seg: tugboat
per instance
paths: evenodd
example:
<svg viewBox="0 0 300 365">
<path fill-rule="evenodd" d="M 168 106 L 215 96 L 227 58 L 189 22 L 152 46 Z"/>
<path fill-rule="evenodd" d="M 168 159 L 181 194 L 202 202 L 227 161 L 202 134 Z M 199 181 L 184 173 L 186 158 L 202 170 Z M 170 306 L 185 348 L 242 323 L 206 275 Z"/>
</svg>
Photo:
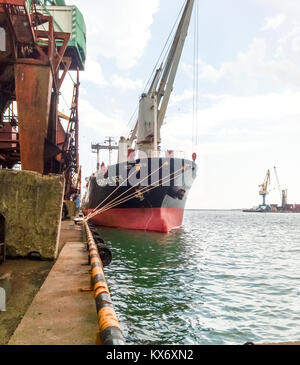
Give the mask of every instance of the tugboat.
<svg viewBox="0 0 300 365">
<path fill-rule="evenodd" d="M 187 0 L 172 45 L 164 63 L 157 69 L 147 92 L 142 94 L 139 103 L 139 113 L 137 122 L 128 138 L 121 137 L 118 146 L 118 163 L 107 167 L 97 165 L 97 171 L 88 179 L 86 196 L 83 203 L 83 210 L 86 218 L 96 225 L 130 229 L 154 231 L 168 233 L 171 229 L 182 226 L 184 210 L 188 195 L 197 174 L 196 153 L 192 154 L 192 159 L 187 159 L 176 155 L 175 151 L 167 151 L 163 157 L 160 146 L 161 142 L 160 132 L 165 116 L 190 23 L 195 0 Z"/>
</svg>

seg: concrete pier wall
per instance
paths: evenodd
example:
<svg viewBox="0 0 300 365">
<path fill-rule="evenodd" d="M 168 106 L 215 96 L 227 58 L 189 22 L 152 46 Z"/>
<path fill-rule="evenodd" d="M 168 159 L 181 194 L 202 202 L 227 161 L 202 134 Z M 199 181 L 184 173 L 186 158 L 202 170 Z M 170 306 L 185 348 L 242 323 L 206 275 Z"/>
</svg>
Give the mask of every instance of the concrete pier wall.
<svg viewBox="0 0 300 365">
<path fill-rule="evenodd" d="M 52 175 L 44 176 L 38 173 L 26 171 L 0 170 L 0 212 L 5 218 L 5 240 L 7 247 L 7 256 L 14 257 L 27 257 L 31 252 L 36 252 L 40 254 L 42 258 L 52 260 L 56 258 L 58 250 L 59 231 L 60 227 L 64 188 L 64 177 L 57 175 Z"/>
<path fill-rule="evenodd" d="M 66 207 L 67 205 L 68 213 L 68 218 L 71 220 L 73 220 L 75 217 L 78 211 L 76 204 L 76 202 L 74 201 L 65 201 Z"/>
</svg>

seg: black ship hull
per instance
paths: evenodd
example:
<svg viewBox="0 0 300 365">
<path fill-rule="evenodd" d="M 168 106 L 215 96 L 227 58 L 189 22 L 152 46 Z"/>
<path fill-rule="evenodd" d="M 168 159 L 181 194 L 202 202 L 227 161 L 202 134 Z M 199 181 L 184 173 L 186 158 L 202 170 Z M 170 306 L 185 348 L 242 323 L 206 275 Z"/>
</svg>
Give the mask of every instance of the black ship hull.
<svg viewBox="0 0 300 365">
<path fill-rule="evenodd" d="M 182 225 L 183 214 L 189 191 L 196 177 L 197 167 L 194 161 L 176 158 L 161 158 L 157 157 L 112 165 L 108 169 L 94 174 L 90 177 L 87 196 L 84 206 L 84 213 L 88 214 L 99 208 L 99 213 L 90 219 L 95 225 L 132 229 L 167 232 L 174 228 Z"/>
</svg>

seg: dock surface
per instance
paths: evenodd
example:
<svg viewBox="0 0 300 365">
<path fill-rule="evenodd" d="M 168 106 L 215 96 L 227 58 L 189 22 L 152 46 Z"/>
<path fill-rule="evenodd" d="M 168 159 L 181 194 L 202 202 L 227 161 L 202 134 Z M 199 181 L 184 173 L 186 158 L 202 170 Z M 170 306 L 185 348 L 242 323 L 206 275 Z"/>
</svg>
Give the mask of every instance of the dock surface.
<svg viewBox="0 0 300 365">
<path fill-rule="evenodd" d="M 66 242 L 62 248 L 60 255 L 44 283 L 10 340 L 8 345 L 94 345 L 98 328 L 98 324 L 93 291 L 86 291 L 90 286 L 91 279 L 90 268 L 88 264 L 88 254 L 86 250 L 86 245 L 78 240 L 78 242 Z M 80 238 L 75 232 L 79 227 L 71 227 L 65 230 L 66 240 L 69 237 Z"/>
</svg>

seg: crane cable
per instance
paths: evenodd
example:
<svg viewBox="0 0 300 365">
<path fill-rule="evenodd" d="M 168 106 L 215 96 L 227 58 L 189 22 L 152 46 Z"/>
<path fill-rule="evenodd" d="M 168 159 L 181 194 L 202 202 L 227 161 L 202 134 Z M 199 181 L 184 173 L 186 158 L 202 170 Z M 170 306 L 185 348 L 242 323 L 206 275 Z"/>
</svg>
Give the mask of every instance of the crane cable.
<svg viewBox="0 0 300 365">
<path fill-rule="evenodd" d="M 198 120 L 199 98 L 199 8 L 198 1 L 196 1 L 194 12 L 194 45 L 193 68 L 193 108 L 192 131 L 192 147 L 194 153 L 198 147 Z"/>
<path fill-rule="evenodd" d="M 155 65 L 149 78 L 143 91 L 144 94 L 157 68 L 159 63 L 164 64 L 165 67 L 165 62 L 170 49 L 172 45 L 172 41 L 171 43 L 170 40 L 177 24 L 182 14 L 185 7 L 186 1 L 187 0 L 184 0 L 184 2 L 173 25 L 171 30 L 160 54 Z M 126 134 L 128 134 L 134 129 L 135 123 L 136 122 L 134 116 L 135 118 L 138 108 L 137 106 L 134 112 L 127 125 L 127 127 Z"/>
</svg>

